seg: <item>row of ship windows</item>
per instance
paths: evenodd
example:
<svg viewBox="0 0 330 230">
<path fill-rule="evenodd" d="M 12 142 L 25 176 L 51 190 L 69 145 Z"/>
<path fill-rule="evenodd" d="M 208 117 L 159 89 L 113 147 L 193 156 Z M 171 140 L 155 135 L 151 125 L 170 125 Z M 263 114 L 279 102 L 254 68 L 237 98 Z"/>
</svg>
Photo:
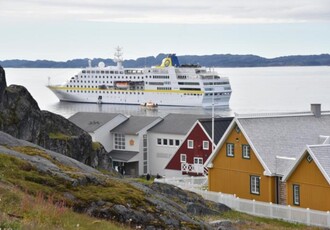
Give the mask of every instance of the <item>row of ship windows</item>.
<svg viewBox="0 0 330 230">
<path fill-rule="evenodd" d="M 66 90 L 66 92 L 74 93 L 78 92 L 76 93 L 101 93 L 106 94 L 104 93 L 111 94 L 134 94 L 141 95 L 139 94 L 143 95 L 145 93 L 141 92 L 124 92 L 118 91 L 120 92 L 112 91 L 94 91 L 78 90 Z"/>
<path fill-rule="evenodd" d="M 229 82 L 205 82 L 204 85 L 225 85 L 229 84 Z"/>
<path fill-rule="evenodd" d="M 144 92 L 124 92 L 118 91 L 120 92 L 112 91 L 94 91 L 78 90 L 66 90 L 66 92 L 75 93 L 95 93 L 112 94 L 131 94 L 144 95 Z M 193 94 L 185 93 L 182 95 L 189 96 L 203 96 L 200 94 Z"/>
<path fill-rule="evenodd" d="M 117 79 L 122 78 L 123 80 L 124 76 L 96 76 L 86 75 L 82 75 L 80 76 L 81 80 L 83 78 L 98 78 L 102 79 L 100 78 L 106 79 L 104 78 L 110 79 L 108 78 L 112 79 L 112 78 L 116 79 L 117 77 L 119 78 Z M 157 75 L 155 76 L 145 76 L 145 78 L 156 79 L 169 79 L 170 77 L 165 75 L 161 75 L 157 76 Z M 126 76 L 124 77 L 127 79 L 140 79 L 140 78 L 141 77 L 142 80 L 143 78 L 144 80 L 144 76 L 129 76 L 130 77 Z M 80 77 L 76 75 L 75 77 L 77 78 Z M 73 80 L 76 78 L 72 77 L 72 81 Z"/>
<path fill-rule="evenodd" d="M 73 81 L 71 80 L 69 81 L 72 83 L 94 83 L 94 81 L 81 81 L 79 82 L 79 80 L 75 81 L 74 79 Z M 95 83 L 102 83 L 102 81 L 95 81 Z M 103 81 L 103 83 L 108 83 L 110 82 L 108 81 Z M 111 84 L 113 82 L 111 81 L 110 81 Z"/>
<path fill-rule="evenodd" d="M 223 92 L 225 93 L 214 93 L 215 96 L 220 95 L 229 95 L 232 93 L 228 92 Z M 212 93 L 205 93 L 205 96 L 211 96 L 214 94 Z"/>
<path fill-rule="evenodd" d="M 120 76 L 103 76 L 103 79 L 118 79 L 116 78 L 120 79 L 124 79 L 124 77 Z M 135 77 L 129 76 L 130 77 L 126 76 L 125 79 L 140 79 L 140 76 L 133 76 Z M 101 80 L 102 76 L 91 76 L 92 79 L 96 78 L 100 78 Z M 91 77 L 89 76 L 81 76 L 80 79 L 86 78 L 88 79 Z M 76 78 L 71 78 L 70 82 L 71 81 L 74 81 L 75 79 Z M 141 77 L 142 81 L 144 78 L 142 75 Z"/>
<path fill-rule="evenodd" d="M 91 70 L 93 71 L 87 70 L 83 70 L 82 73 L 89 73 L 96 74 L 94 73 L 99 74 L 99 73 L 104 74 L 110 74 L 108 73 L 113 74 L 119 74 L 117 73 L 123 74 L 123 72 L 121 71 L 101 71 L 95 70 L 97 71 Z"/>
</svg>

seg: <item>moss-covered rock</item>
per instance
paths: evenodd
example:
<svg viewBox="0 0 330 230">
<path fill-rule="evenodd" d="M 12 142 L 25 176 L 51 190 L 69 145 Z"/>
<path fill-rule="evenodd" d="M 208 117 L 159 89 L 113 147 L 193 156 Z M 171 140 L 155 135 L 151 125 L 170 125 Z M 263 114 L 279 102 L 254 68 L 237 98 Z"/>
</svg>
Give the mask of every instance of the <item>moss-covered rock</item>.
<svg viewBox="0 0 330 230">
<path fill-rule="evenodd" d="M 26 140 L 62 154 L 69 156 L 91 166 L 110 170 L 112 165 L 111 159 L 101 144 L 97 148 L 93 147 L 92 139 L 90 135 L 60 115 L 54 114 L 47 111 L 41 111 L 37 103 L 25 87 L 14 85 L 7 87 L 6 83 L 5 72 L 0 66 L 0 130 L 20 139 Z"/>
</svg>

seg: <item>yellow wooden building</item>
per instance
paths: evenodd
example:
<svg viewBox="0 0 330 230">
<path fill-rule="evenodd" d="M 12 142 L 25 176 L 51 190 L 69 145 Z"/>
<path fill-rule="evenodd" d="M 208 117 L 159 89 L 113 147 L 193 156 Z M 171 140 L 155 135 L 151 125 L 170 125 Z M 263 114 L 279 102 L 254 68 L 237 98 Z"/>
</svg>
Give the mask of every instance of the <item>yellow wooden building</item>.
<svg viewBox="0 0 330 230">
<path fill-rule="evenodd" d="M 322 144 L 324 140 L 319 135 L 330 135 L 330 113 L 321 113 L 320 109 L 320 105 L 312 105 L 312 112 L 294 113 L 262 114 L 236 115 L 226 132 L 207 161 L 204 166 L 209 167 L 209 190 L 219 192 L 230 194 L 234 194 L 238 197 L 248 199 L 253 199 L 259 201 L 286 204 L 292 202 L 292 188 L 282 180 L 294 166 L 296 161 L 308 144 L 311 145 Z M 309 173 L 310 168 L 305 173 Z"/>
<path fill-rule="evenodd" d="M 306 150 L 303 152 L 289 172 L 283 179 L 287 185 L 287 203 L 290 205 L 305 208 L 307 208 L 324 211 L 330 211 L 330 179 L 329 175 L 330 171 L 330 144 L 323 144 L 321 145 L 313 145 L 307 146 Z"/>
</svg>

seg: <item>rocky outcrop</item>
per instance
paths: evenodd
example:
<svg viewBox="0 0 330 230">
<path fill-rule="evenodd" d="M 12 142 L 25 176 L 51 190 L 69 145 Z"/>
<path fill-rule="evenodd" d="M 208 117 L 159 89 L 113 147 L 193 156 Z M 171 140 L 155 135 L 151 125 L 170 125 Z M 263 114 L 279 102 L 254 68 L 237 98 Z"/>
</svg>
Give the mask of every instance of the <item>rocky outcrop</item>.
<svg viewBox="0 0 330 230">
<path fill-rule="evenodd" d="M 205 222 L 201 216 L 210 215 L 219 215 L 225 210 L 230 210 L 225 205 L 221 206 L 212 202 L 206 201 L 200 196 L 194 193 L 185 191 L 171 185 L 155 183 L 151 185 L 146 185 L 132 181 L 113 177 L 103 174 L 95 169 L 64 155 L 48 150 L 29 142 L 17 139 L 7 134 L 0 131 L 0 154 L 1 160 L 6 160 L 5 155 L 19 159 L 15 160 L 11 159 L 15 164 L 25 165 L 20 167 L 17 171 L 9 173 L 14 176 L 12 177 L 5 173 L 1 176 L 1 181 L 18 187 L 23 191 L 28 191 L 37 188 L 41 185 L 44 190 L 54 195 L 70 205 L 73 210 L 80 213 L 85 213 L 94 217 L 118 222 L 130 228 L 134 229 L 213 229 L 209 224 Z M 11 178 L 19 178 L 15 173 L 18 175 L 27 175 L 26 173 L 36 171 L 40 172 L 43 176 L 47 175 L 47 179 L 40 179 L 37 173 L 30 173 L 25 179 L 26 182 L 18 184 L 16 180 L 13 184 Z M 2 172 L 6 172 L 12 170 L 3 165 Z M 29 187 L 31 183 L 32 180 L 33 186 Z M 22 164 L 21 160 L 27 163 Z"/>
<path fill-rule="evenodd" d="M 7 86 L 6 81 L 5 73 L 4 69 L 0 66 L 0 101 L 2 101 L 2 96 L 4 91 Z"/>
<path fill-rule="evenodd" d="M 101 147 L 96 150 L 92 148 L 92 139 L 90 135 L 63 117 L 46 111 L 41 111 L 37 103 L 25 87 L 16 85 L 7 86 L 6 84 L 5 71 L 0 67 L 0 130 L 5 132 L 17 138 L 25 140 L 39 145 L 50 150 L 69 156 L 91 166 L 103 168 L 107 169 L 111 168 L 111 160 L 104 148 Z"/>
</svg>

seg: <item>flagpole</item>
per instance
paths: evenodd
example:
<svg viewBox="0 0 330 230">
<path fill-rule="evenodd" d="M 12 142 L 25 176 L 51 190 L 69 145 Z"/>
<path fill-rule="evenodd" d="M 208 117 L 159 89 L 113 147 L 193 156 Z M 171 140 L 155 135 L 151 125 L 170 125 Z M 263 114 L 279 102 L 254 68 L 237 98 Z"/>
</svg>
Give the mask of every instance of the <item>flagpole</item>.
<svg viewBox="0 0 330 230">
<path fill-rule="evenodd" d="M 214 67 L 213 70 L 213 84 L 212 82 L 213 86 L 212 101 L 212 150 L 216 149 L 215 148 L 214 137 L 214 89 L 215 91 L 214 86 Z"/>
</svg>

